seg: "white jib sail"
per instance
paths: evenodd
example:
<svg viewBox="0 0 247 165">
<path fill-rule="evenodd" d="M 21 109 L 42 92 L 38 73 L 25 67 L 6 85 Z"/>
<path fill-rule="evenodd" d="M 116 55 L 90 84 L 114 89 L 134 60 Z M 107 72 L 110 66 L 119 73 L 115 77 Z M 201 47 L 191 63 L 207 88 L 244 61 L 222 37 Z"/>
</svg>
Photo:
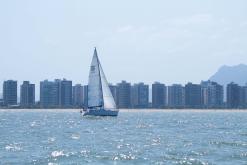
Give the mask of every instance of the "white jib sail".
<svg viewBox="0 0 247 165">
<path fill-rule="evenodd" d="M 107 110 L 108 109 L 114 110 L 116 109 L 116 105 L 113 97 L 111 92 L 107 81 L 102 68 L 101 64 L 99 63 L 100 74 L 101 78 L 102 89 L 103 95 L 104 108 Z"/>
</svg>

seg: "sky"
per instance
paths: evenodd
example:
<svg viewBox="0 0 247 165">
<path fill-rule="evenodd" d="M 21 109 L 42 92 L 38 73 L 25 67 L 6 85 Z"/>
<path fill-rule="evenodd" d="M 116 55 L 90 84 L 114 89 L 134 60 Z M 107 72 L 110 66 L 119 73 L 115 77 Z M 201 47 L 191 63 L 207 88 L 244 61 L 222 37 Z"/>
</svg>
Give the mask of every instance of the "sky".
<svg viewBox="0 0 247 165">
<path fill-rule="evenodd" d="M 143 82 L 148 84 L 157 81 L 167 84 L 178 83 L 184 84 L 190 82 L 198 83 L 202 80 L 206 80 L 212 75 L 223 65 L 236 65 L 240 63 L 247 63 L 247 0 L 241 0 L 152 0 L 77 0 L 0 0 L 0 86 L 2 82 L 9 79 L 18 80 L 19 86 L 24 79 L 36 84 L 36 90 L 39 90 L 39 82 L 46 79 L 52 80 L 58 78 L 65 78 L 73 81 L 73 84 L 87 84 L 89 68 L 93 54 L 93 47 L 97 47 L 99 57 L 108 81 L 114 83 L 126 80 L 132 83 Z"/>
</svg>

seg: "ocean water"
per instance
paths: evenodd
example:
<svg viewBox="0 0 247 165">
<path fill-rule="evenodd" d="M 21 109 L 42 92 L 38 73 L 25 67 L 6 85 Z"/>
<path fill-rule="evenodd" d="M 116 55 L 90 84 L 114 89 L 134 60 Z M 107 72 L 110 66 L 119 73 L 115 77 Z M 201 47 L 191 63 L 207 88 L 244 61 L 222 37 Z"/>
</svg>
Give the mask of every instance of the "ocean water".
<svg viewBox="0 0 247 165">
<path fill-rule="evenodd" d="M 63 165 L 72 164 L 158 164 L 199 165 L 210 164 L 241 165 L 247 164 L 247 112 L 211 111 L 207 112 L 183 111 L 171 111 L 157 112 L 143 111 L 127 112 L 129 111 L 120 112 L 118 118 L 110 117 L 82 117 L 79 112 L 71 111 L 62 111 L 30 110 L 22 111 L 18 110 L 4 111 L 0 111 L 0 164 L 20 165 L 25 164 Z"/>
</svg>

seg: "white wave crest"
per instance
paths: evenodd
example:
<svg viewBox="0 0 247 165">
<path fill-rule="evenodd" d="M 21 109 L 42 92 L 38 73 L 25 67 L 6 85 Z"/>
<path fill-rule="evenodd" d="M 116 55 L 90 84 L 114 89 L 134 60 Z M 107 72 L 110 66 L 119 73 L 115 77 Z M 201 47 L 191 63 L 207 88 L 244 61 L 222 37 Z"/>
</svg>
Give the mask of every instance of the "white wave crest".
<svg viewBox="0 0 247 165">
<path fill-rule="evenodd" d="M 21 149 L 20 145 L 19 145 L 16 143 L 13 144 L 7 145 L 6 144 L 5 149 L 8 151 L 20 151 Z"/>
<path fill-rule="evenodd" d="M 64 151 L 53 151 L 51 154 L 51 156 L 55 158 L 55 157 L 64 156 L 64 154 L 65 156 Z"/>
</svg>

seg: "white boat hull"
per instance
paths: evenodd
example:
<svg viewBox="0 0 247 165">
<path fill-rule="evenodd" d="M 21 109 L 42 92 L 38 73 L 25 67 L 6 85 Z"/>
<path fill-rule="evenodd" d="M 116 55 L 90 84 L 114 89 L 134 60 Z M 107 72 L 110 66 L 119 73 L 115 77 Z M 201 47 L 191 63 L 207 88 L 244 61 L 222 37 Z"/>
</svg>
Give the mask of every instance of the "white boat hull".
<svg viewBox="0 0 247 165">
<path fill-rule="evenodd" d="M 98 109 L 91 109 L 87 111 L 82 115 L 85 116 L 118 116 L 118 112 L 120 111 L 116 110 L 112 110 Z"/>
</svg>

